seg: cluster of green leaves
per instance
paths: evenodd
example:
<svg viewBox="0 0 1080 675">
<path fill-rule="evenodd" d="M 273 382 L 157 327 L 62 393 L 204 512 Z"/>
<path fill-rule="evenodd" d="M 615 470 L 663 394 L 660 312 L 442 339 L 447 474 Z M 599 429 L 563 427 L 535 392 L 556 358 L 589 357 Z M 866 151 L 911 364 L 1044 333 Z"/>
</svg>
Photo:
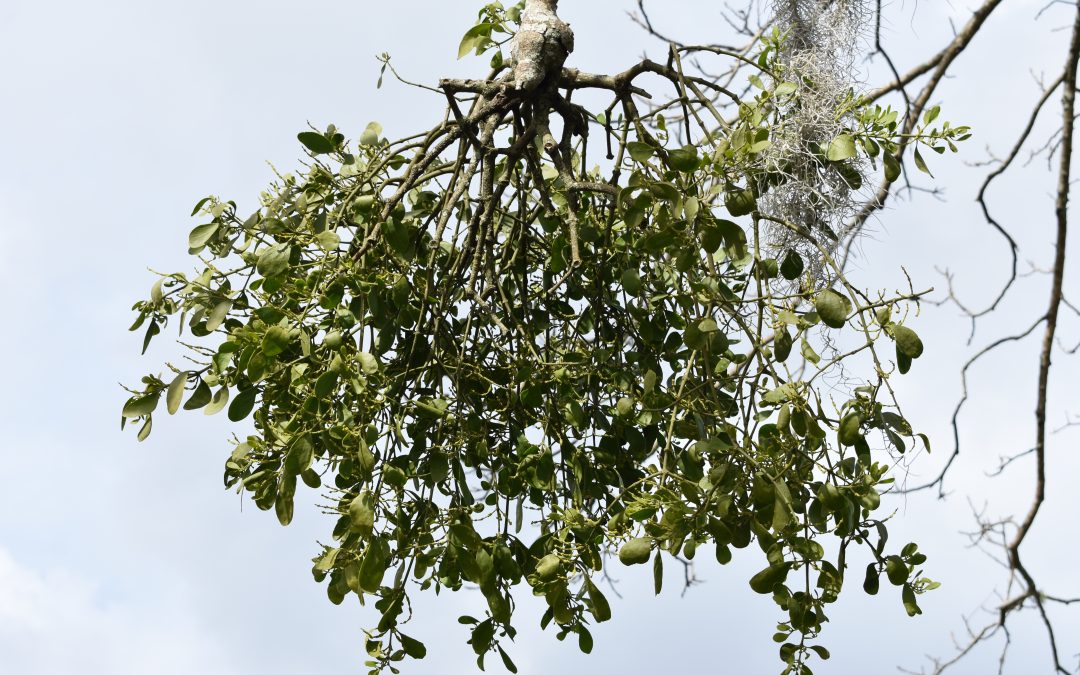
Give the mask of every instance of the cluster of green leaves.
<svg viewBox="0 0 1080 675">
<path fill-rule="evenodd" d="M 875 171 L 880 161 L 885 179 L 889 182 L 897 181 L 902 173 L 901 146 L 912 144 L 916 168 L 932 177 L 920 148 L 928 148 L 939 155 L 948 150 L 957 152 L 957 143 L 970 139 L 971 131 L 968 126 L 954 126 L 946 120 L 938 127 L 933 126 L 940 116 L 941 106 L 929 107 L 918 122 L 910 125 L 911 131 L 905 133 L 906 122 L 892 107 L 869 103 L 853 89 L 845 93 L 832 113 L 835 119 L 846 122 L 848 128 L 813 149 L 822 170 L 835 170 L 852 190 L 862 189 L 865 176 L 858 166 L 858 161 L 868 161 Z M 748 80 L 756 92 L 740 102 L 740 125 L 731 138 L 733 152 L 754 156 L 772 147 L 772 138 L 802 105 L 801 92 L 815 85 L 784 67 L 777 57 L 782 53 L 787 36 L 775 29 L 762 39 L 763 47 L 755 63 L 760 72 L 749 75 Z M 773 183 L 784 179 L 784 166 L 769 167 L 766 178 Z"/>
<path fill-rule="evenodd" d="M 735 123 L 706 128 L 687 144 L 676 143 L 661 113 L 641 114 L 623 97 L 620 117 L 593 116 L 614 141 L 613 164 L 586 169 L 585 143 L 564 141 L 555 152 L 532 139 L 528 105 L 494 119 L 506 143 L 491 149 L 447 122 L 428 134 L 391 142 L 374 123 L 352 144 L 335 127 L 298 135 L 309 156 L 302 172 L 279 177 L 247 216 L 233 202 L 207 197 L 194 210 L 207 220 L 189 233 L 188 249 L 202 261 L 197 276 L 167 274 L 135 308 L 147 344 L 173 320 L 201 341 L 189 353 L 196 367 L 174 368 L 168 379 L 149 375 L 124 406 L 123 419 L 141 421 L 144 439 L 162 397 L 168 411 L 203 409 L 254 426 L 226 461 L 225 481 L 289 524 L 300 483 L 321 492 L 335 524 L 312 569 L 333 602 L 373 600 L 378 619 L 366 642 L 373 672 L 426 654 L 423 643 L 405 633 L 412 591 L 478 587 L 484 600 L 476 616 L 461 616 L 481 668 L 491 652 L 516 671 L 504 645 L 516 635 L 514 588 L 524 584 L 547 603 L 540 623 L 592 650 L 592 628 L 613 614 L 599 578 L 615 551 L 626 566 L 652 562 L 659 594 L 665 556 L 693 560 L 706 545 L 721 565 L 756 541 L 765 567 L 749 580 L 752 590 L 771 597 L 786 616 L 776 634 L 787 673 L 810 673 L 807 659 L 829 657 L 816 640 L 845 581 L 853 543 L 871 558 L 864 588 L 875 593 L 880 570 L 899 587 L 908 613 L 919 613 L 915 597 L 934 585 L 920 574 L 924 556 L 912 545 L 890 554 L 880 496 L 891 486 L 890 457 L 908 450 L 917 436 L 892 399 L 889 377 L 922 354 L 922 342 L 899 317 L 911 296 L 868 296 L 837 274 L 828 285 L 810 275 L 796 251 L 773 258 L 762 248 L 756 199 L 772 186 L 768 167 L 753 159 L 775 121 L 746 104 Z M 871 378 L 848 387 L 846 401 L 818 381 L 859 354 L 870 358 Z M 890 128 L 887 122 L 859 131 L 852 152 L 873 156 L 868 137 Z M 822 161 L 840 163 L 856 157 L 839 138 Z M 895 345 L 895 362 L 877 355 L 881 342 Z M 769 96 L 795 96 L 798 86 L 779 86 Z M 839 339 L 852 343 L 843 353 L 829 346 Z"/>
<path fill-rule="evenodd" d="M 523 0 L 507 8 L 500 2 L 489 3 L 479 11 L 477 23 L 466 32 L 459 44 L 458 59 L 470 54 L 480 55 L 494 48 L 496 49 L 491 59 L 491 67 L 496 68 L 502 67 L 506 60 L 502 48 L 509 43 L 519 23 L 525 4 Z"/>
</svg>

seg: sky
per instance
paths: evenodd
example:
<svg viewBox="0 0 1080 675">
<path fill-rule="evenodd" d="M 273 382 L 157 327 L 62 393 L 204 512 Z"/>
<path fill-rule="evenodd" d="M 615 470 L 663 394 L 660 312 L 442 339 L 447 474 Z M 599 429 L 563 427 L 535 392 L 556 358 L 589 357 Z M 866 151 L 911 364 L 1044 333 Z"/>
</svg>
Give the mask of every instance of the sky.
<svg viewBox="0 0 1080 675">
<path fill-rule="evenodd" d="M 159 419 L 147 443 L 118 430 L 123 389 L 177 353 L 162 340 L 140 359 L 140 336 L 129 332 L 131 303 L 147 295 L 156 271 L 188 270 L 186 243 L 192 204 L 211 192 L 250 206 L 273 175 L 269 163 L 288 171 L 300 156 L 296 132 L 331 123 L 354 135 L 378 119 L 392 138 L 432 124 L 431 98 L 390 81 L 377 91 L 378 53 L 390 52 L 400 73 L 416 81 L 484 73 L 481 59 L 455 60 L 458 42 L 481 4 L 473 0 L 367 2 L 356 0 L 185 2 L 3 0 L 0 14 L 0 304 L 6 315 L 0 335 L 6 385 L 0 392 L 0 642 L 0 672 L 22 675 L 246 674 L 295 675 L 362 672 L 363 632 L 375 615 L 354 603 L 334 607 L 310 577 L 310 560 L 331 525 L 307 503 L 287 529 L 220 484 L 230 428 L 224 418 L 189 415 Z M 1008 349 L 972 373 L 973 400 L 962 416 L 963 453 L 951 476 L 947 501 L 924 495 L 891 499 L 895 540 L 917 539 L 929 556 L 928 574 L 944 586 L 923 600 L 924 616 L 907 619 L 897 593 L 867 599 L 854 583 L 832 616 L 825 642 L 835 656 L 819 673 L 892 672 L 925 664 L 923 654 L 947 655 L 966 615 L 981 625 L 1002 571 L 982 553 L 965 545 L 974 507 L 1002 517 L 1021 512 L 1030 500 L 1032 464 L 1021 461 L 995 481 L 984 476 L 999 460 L 1032 444 L 1037 337 Z M 905 268 L 920 287 L 944 285 L 938 269 L 952 270 L 960 293 L 977 305 L 990 299 L 1004 278 L 1007 251 L 984 227 L 973 202 L 981 172 L 970 164 L 1004 152 L 1039 90 L 1032 76 L 1049 75 L 1063 51 L 1068 7 L 1034 18 L 1042 2 L 1018 0 L 1004 5 L 940 91 L 945 117 L 974 127 L 976 135 L 959 157 L 932 158 L 941 194 L 894 202 L 866 235 L 853 269 L 866 288 L 903 288 Z M 738 559 L 730 567 L 700 566 L 700 586 L 654 598 L 645 572 L 617 570 L 623 599 L 613 602 L 615 620 L 598 628 L 591 657 L 539 630 L 537 602 L 523 598 L 522 630 L 511 652 L 523 673 L 779 672 L 770 623 L 778 618 L 770 601 L 753 594 L 745 583 L 760 561 Z M 1031 322 L 1045 302 L 1045 274 L 1024 277 L 1015 294 L 966 347 L 968 325 L 954 308 L 926 306 L 916 325 L 929 351 L 897 386 L 910 418 L 933 439 L 934 453 L 914 460 L 909 481 L 934 475 L 951 448 L 949 417 L 960 390 L 959 363 L 985 342 Z M 1049 499 L 1024 558 L 1049 589 L 1076 597 L 1078 428 L 1052 436 Z M 578 43 L 570 65 L 595 72 L 620 71 L 644 53 L 664 53 L 626 18 L 626 0 L 564 0 L 561 13 L 574 27 Z M 1039 159 L 1004 181 L 992 205 L 1014 229 L 1034 267 L 1049 266 L 1053 184 Z M 474 661 L 456 617 L 484 606 L 480 594 L 464 592 L 420 601 L 412 634 L 428 643 L 429 657 L 404 669 L 406 674 L 469 673 Z M 962 20 L 970 3 L 894 1 L 886 33 L 901 64 L 912 64 L 951 34 L 950 20 Z M 664 0 L 654 14 L 664 29 L 687 40 L 711 40 L 722 25 L 716 1 Z M 1048 673 L 1045 638 L 1029 616 L 1015 623 L 1010 673 Z M 1052 387 L 1051 420 L 1056 427 L 1077 412 L 1077 363 L 1059 354 Z M 1076 613 L 1057 613 L 1063 657 L 1076 666 L 1080 621 Z M 952 672 L 978 674 L 996 666 L 997 645 L 977 652 Z M 1067 344 L 1080 341 L 1080 321 L 1068 315 L 1061 326 Z M 1052 130 L 1053 118 L 1036 129 L 1040 139 Z M 1066 283 L 1080 297 L 1077 274 Z"/>
</svg>

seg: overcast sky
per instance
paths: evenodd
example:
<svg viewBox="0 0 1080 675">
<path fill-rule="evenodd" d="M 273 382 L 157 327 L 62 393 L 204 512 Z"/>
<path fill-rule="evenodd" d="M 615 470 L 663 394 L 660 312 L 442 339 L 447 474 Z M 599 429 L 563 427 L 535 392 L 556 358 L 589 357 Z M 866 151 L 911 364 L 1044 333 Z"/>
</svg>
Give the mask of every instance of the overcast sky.
<svg viewBox="0 0 1080 675">
<path fill-rule="evenodd" d="M 391 137 L 431 125 L 432 99 L 391 82 L 376 91 L 377 53 L 389 51 L 402 74 L 417 80 L 484 73 L 482 60 L 453 58 L 480 2 L 263 1 L 1 0 L 0 10 L 0 322 L 0 353 L 6 355 L 0 401 L 0 672 L 24 675 L 246 674 L 295 675 L 362 672 L 362 629 L 375 617 L 352 601 L 335 608 L 309 574 L 311 558 L 331 525 L 307 505 L 288 529 L 220 485 L 229 429 L 222 417 L 161 417 L 146 444 L 118 431 L 122 389 L 175 353 L 162 341 L 139 359 L 140 336 L 127 332 L 133 302 L 146 296 L 155 277 L 146 269 L 185 270 L 191 205 L 210 192 L 250 207 L 273 175 L 266 162 L 288 171 L 301 155 L 295 136 L 309 122 L 357 135 L 370 120 L 380 120 Z M 896 666 L 919 667 L 924 653 L 947 655 L 964 616 L 996 603 L 992 593 L 1002 571 L 958 534 L 973 527 L 969 502 L 1002 517 L 1022 510 L 1030 498 L 1032 464 L 1020 462 L 996 482 L 984 478 L 1000 456 L 1031 447 L 1037 338 L 976 370 L 950 499 L 896 498 L 895 541 L 919 540 L 930 557 L 926 573 L 945 584 L 922 602 L 925 615 L 908 620 L 893 588 L 867 599 L 852 580 L 823 639 L 835 658 L 818 673 L 890 672 Z M 1007 2 L 940 92 L 946 117 L 977 130 L 961 158 L 932 158 L 945 201 L 926 196 L 892 205 L 863 242 L 857 277 L 867 287 L 903 287 L 902 264 L 921 287 L 943 286 L 935 268 L 950 268 L 974 305 L 988 300 L 1002 280 L 1008 251 L 987 233 L 972 202 L 980 174 L 963 163 L 985 159 L 987 146 L 1003 154 L 1039 90 L 1032 77 L 1062 58 L 1068 6 L 1034 20 L 1041 0 Z M 769 623 L 779 619 L 770 600 L 752 594 L 745 581 L 761 564 L 749 550 L 744 562 L 698 570 L 706 582 L 681 597 L 673 589 L 654 599 L 644 574 L 618 570 L 625 599 L 614 603 L 615 620 L 598 628 L 592 657 L 539 631 L 537 604 L 527 600 L 513 654 L 524 675 L 558 672 L 779 672 Z M 933 475 L 950 449 L 949 414 L 958 394 L 967 325 L 953 308 L 927 308 L 916 324 L 929 351 L 897 385 L 913 420 L 933 437 L 935 453 L 914 462 L 911 480 Z M 1053 436 L 1048 504 L 1024 558 L 1044 584 L 1063 595 L 1080 595 L 1076 576 L 1078 431 Z M 564 0 L 561 14 L 574 25 L 578 48 L 570 64 L 591 71 L 620 71 L 644 52 L 663 53 L 625 18 L 626 0 Z M 482 611 L 481 596 L 464 592 L 420 600 L 413 634 L 429 644 L 428 660 L 408 665 L 406 674 L 466 673 L 473 659 L 457 615 Z M 1050 260 L 1052 200 L 1044 161 L 1005 182 L 995 206 L 1016 231 L 1034 265 L 1046 268 Z M 894 0 L 888 35 L 902 64 L 913 64 L 950 35 L 949 18 L 964 17 L 968 2 Z M 657 18 L 668 31 L 688 40 L 709 40 L 722 28 L 716 0 L 657 0 Z M 1045 303 L 1045 276 L 1033 275 L 976 337 L 975 348 L 1003 331 L 1030 324 Z M 1015 624 L 1012 673 L 1048 673 L 1044 635 L 1029 618 Z M 1055 426 L 1080 409 L 1076 396 L 1077 363 L 1058 356 L 1051 411 Z M 1063 612 L 1058 615 L 1062 653 L 1075 665 L 1080 620 Z M 998 653 L 993 647 L 976 653 L 956 673 L 988 673 Z M 1080 324 L 1071 316 L 1062 327 L 1067 342 L 1080 341 Z"/>
</svg>

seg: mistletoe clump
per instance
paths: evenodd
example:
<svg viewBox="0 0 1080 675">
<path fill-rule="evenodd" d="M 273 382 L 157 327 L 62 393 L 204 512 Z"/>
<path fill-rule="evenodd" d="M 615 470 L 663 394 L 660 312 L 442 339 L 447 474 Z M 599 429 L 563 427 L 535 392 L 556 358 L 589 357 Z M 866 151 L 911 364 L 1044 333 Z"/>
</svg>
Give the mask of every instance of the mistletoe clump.
<svg viewBox="0 0 1080 675">
<path fill-rule="evenodd" d="M 796 108 L 785 103 L 808 85 L 784 80 L 778 51 L 765 44 L 754 77 L 777 84 L 745 99 L 680 67 L 685 53 L 743 59 L 718 48 L 673 47 L 665 64 L 644 60 L 615 75 L 596 75 L 563 66 L 574 45 L 551 0 L 505 8 L 493 2 L 464 38 L 462 52 L 492 53 L 493 73 L 486 79 L 440 81 L 447 106 L 443 121 L 424 133 L 391 141 L 372 123 L 354 144 L 333 126 L 298 135 L 309 156 L 302 171 L 279 177 L 252 212 L 209 196 L 194 211 L 207 219 L 188 236 L 198 273 L 163 275 L 136 308 L 148 342 L 172 320 L 184 324 L 199 342 L 189 345 L 193 365 L 172 366 L 169 377 L 147 376 L 123 408 L 124 420 L 140 421 L 144 439 L 162 398 L 168 412 L 199 408 L 247 425 L 226 463 L 225 481 L 289 524 L 300 485 L 317 490 L 334 525 L 312 568 L 333 602 L 373 599 L 377 619 L 366 643 L 373 673 L 427 650 L 405 631 L 414 592 L 480 588 L 477 616 L 462 617 L 480 665 L 494 651 L 514 670 L 506 645 L 515 635 L 515 589 L 525 586 L 548 603 L 541 622 L 591 650 L 593 627 L 613 614 L 599 578 L 613 564 L 652 564 L 659 593 L 664 559 L 691 561 L 706 550 L 722 564 L 756 541 L 762 568 L 748 583 L 784 611 L 776 637 L 788 672 L 808 673 L 807 660 L 829 655 L 816 641 L 860 547 L 866 590 L 876 594 L 880 573 L 899 588 L 909 614 L 919 613 L 916 596 L 933 585 L 920 574 L 924 557 L 913 544 L 891 553 L 879 502 L 892 481 L 888 465 L 917 438 L 892 397 L 889 378 L 922 354 L 922 341 L 903 319 L 918 293 L 870 294 L 853 286 L 833 264 L 834 286 L 821 289 L 794 246 L 775 257 L 760 232 L 763 222 L 807 240 L 827 266 L 832 259 L 805 225 L 758 208 L 786 179 L 766 149 Z M 869 124 L 839 133 L 858 142 L 851 154 L 821 159 L 840 170 L 863 161 L 872 134 L 889 135 L 889 124 Z M 838 394 L 818 385 L 843 362 L 862 358 L 872 376 Z M 648 77 L 667 85 L 671 102 L 639 110 Z M 609 95 L 610 105 L 594 112 L 571 100 L 580 89 Z M 664 111 L 684 110 L 678 143 Z M 852 343 L 843 353 L 825 347 L 836 334 Z"/>
</svg>

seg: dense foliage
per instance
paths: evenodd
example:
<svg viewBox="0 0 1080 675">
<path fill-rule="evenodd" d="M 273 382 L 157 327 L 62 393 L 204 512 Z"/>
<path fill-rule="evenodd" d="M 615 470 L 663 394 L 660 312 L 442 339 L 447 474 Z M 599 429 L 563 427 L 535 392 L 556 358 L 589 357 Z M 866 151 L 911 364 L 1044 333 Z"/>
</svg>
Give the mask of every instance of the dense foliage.
<svg viewBox="0 0 1080 675">
<path fill-rule="evenodd" d="M 764 209 L 769 194 L 791 180 L 856 190 L 875 167 L 895 179 L 902 122 L 892 110 L 862 103 L 854 91 L 834 114 L 845 130 L 831 139 L 808 139 L 813 152 L 795 174 L 769 148 L 813 85 L 775 61 L 784 34 L 764 40 L 743 94 L 682 73 L 678 48 L 664 65 L 647 61 L 607 78 L 568 71 L 534 92 L 516 91 L 504 83 L 499 37 L 512 35 L 518 14 L 494 4 L 467 35 L 462 50 L 497 53 L 488 80 L 441 83 L 450 103 L 444 121 L 428 132 L 394 142 L 372 123 L 354 144 L 333 126 L 299 134 L 308 156 L 300 172 L 279 176 L 252 211 L 211 196 L 199 202 L 188 244 L 200 270 L 163 276 L 135 309 L 147 344 L 172 321 L 195 337 L 188 350 L 197 366 L 171 366 L 168 377 L 147 376 L 123 408 L 145 439 L 157 407 L 223 412 L 243 430 L 226 464 L 225 481 L 289 524 L 299 484 L 319 492 L 333 522 L 332 541 L 315 557 L 313 573 L 336 604 L 352 594 L 373 601 L 377 620 L 367 640 L 373 672 L 426 652 L 422 643 L 404 632 L 412 592 L 477 586 L 486 601 L 462 619 L 480 664 L 493 651 L 514 671 L 504 638 L 514 638 L 515 588 L 525 584 L 549 606 L 541 622 L 591 650 L 590 625 L 612 618 L 600 574 L 615 556 L 625 565 L 652 564 L 659 593 L 665 559 L 713 555 L 721 564 L 756 543 L 762 568 L 748 583 L 784 611 L 775 635 L 788 673 L 808 673 L 810 656 L 829 657 L 816 639 L 852 568 L 866 592 L 877 593 L 881 575 L 898 588 L 907 613 L 918 614 L 917 596 L 935 585 L 921 575 L 924 558 L 915 545 L 890 547 L 879 501 L 892 482 L 890 464 L 918 440 L 891 393 L 890 378 L 909 369 L 924 347 L 907 320 L 919 293 L 873 294 L 851 284 L 831 259 L 836 236 L 826 221 L 793 223 Z M 940 152 L 966 136 L 967 129 L 936 125 L 937 110 L 926 114 L 910 139 Z M 610 94 L 611 106 L 590 112 L 570 99 L 581 88 Z M 639 109 L 649 78 L 670 88 L 671 101 Z M 777 247 L 794 233 L 810 247 Z M 717 49 L 698 51 L 714 58 L 743 58 Z"/>
</svg>

